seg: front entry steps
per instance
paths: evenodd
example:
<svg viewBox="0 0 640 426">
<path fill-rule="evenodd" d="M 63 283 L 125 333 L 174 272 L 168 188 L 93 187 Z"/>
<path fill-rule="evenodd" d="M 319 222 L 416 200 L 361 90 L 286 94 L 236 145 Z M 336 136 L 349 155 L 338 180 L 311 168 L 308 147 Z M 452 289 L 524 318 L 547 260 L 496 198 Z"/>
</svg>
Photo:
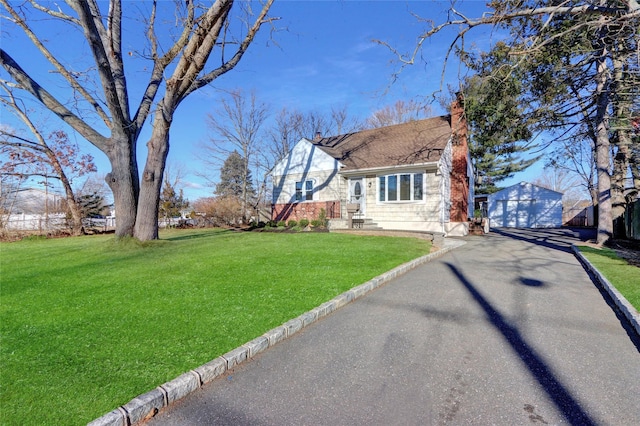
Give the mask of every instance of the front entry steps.
<svg viewBox="0 0 640 426">
<path fill-rule="evenodd" d="M 384 229 L 380 227 L 370 218 L 355 218 L 352 220 L 353 228 L 357 229 L 376 230 L 380 230 Z"/>
<path fill-rule="evenodd" d="M 488 219 L 486 218 L 478 219 L 480 218 L 475 218 L 470 220 L 469 225 L 469 235 L 483 235 L 488 233 Z"/>
</svg>

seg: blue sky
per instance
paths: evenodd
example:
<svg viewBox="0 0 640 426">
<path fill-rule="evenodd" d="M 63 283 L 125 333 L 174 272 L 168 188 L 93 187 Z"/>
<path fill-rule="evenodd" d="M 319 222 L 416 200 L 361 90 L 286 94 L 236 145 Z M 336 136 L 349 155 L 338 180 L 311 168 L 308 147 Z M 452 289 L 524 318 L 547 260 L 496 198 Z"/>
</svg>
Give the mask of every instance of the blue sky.
<svg viewBox="0 0 640 426">
<path fill-rule="evenodd" d="M 203 167 L 199 160 L 199 145 L 207 140 L 209 131 L 206 124 L 206 114 L 214 111 L 222 93 L 229 90 L 240 89 L 246 92 L 254 90 L 260 100 L 270 105 L 274 114 L 284 107 L 303 111 L 330 112 L 331 108 L 346 108 L 350 116 L 364 119 L 374 111 L 399 100 L 423 101 L 439 89 L 444 56 L 454 34 L 450 30 L 425 43 L 420 59 L 412 66 L 405 68 L 393 84 L 391 76 L 398 70 L 399 65 L 390 51 L 372 40 L 382 40 L 402 52 L 410 52 L 426 25 L 415 16 L 440 22 L 445 20 L 449 1 L 358 1 L 340 0 L 304 1 L 276 0 L 270 15 L 280 17 L 275 25 L 279 30 L 271 35 L 265 27 L 236 68 L 218 79 L 209 87 L 192 95 L 180 105 L 172 126 L 171 147 L 168 163 L 174 167 L 179 165 L 188 173 L 183 183 L 186 196 L 192 201 L 199 197 L 211 195 L 211 189 L 202 187 L 202 181 L 192 172 Z M 30 47 L 29 43 L 13 31 L 8 38 L 3 30 L 2 46 L 25 68 L 47 66 Z M 471 31 L 466 44 L 473 43 L 485 49 L 497 37 L 486 29 Z M 481 15 L 486 1 L 458 1 L 457 9 L 472 17 Z M 91 151 L 96 159 L 99 173 L 104 174 L 111 170 L 104 154 L 78 139 L 84 149 Z M 457 85 L 459 68 L 453 61 L 447 69 L 444 85 Z M 533 179 L 541 172 L 538 168 L 509 180 L 507 184 Z M 52 31 L 51 37 L 59 43 L 68 43 L 71 35 L 60 30 Z M 149 132 L 148 127 L 139 140 L 140 158 L 144 159 L 145 145 Z M 79 50 L 68 60 L 81 62 L 87 59 Z M 436 101 L 432 106 L 435 115 L 445 114 Z M 11 123 L 12 119 L 3 110 L 2 123 Z M 41 79 L 53 78 L 42 72 Z M 48 121 L 55 125 L 55 118 Z M 41 82 L 46 88 L 47 80 Z"/>
</svg>

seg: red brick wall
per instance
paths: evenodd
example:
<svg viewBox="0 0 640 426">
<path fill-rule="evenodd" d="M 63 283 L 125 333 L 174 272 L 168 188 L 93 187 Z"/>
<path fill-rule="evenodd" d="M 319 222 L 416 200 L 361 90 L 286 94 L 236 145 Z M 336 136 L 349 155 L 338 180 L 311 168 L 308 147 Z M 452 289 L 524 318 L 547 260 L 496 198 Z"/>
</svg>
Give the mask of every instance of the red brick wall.
<svg viewBox="0 0 640 426">
<path fill-rule="evenodd" d="M 467 173 L 468 169 L 468 152 L 467 129 L 462 96 L 458 95 L 458 100 L 451 105 L 451 124 L 453 136 L 453 153 L 452 164 L 451 187 L 451 203 L 450 220 L 453 222 L 466 222 L 468 218 L 469 178 Z"/>
<path fill-rule="evenodd" d="M 307 202 L 280 204 L 276 204 L 272 206 L 272 213 L 271 217 L 273 221 L 278 221 L 282 220 L 286 221 L 292 219 L 298 221 L 302 219 L 314 220 L 319 217 L 321 209 L 324 208 L 327 219 L 340 218 L 340 201 L 323 201 L 321 202 Z"/>
</svg>

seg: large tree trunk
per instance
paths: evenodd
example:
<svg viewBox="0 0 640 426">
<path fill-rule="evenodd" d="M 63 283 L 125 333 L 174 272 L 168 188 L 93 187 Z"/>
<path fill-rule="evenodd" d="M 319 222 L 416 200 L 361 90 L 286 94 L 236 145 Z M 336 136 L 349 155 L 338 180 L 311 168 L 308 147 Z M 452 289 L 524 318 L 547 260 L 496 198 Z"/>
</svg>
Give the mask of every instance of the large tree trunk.
<svg viewBox="0 0 640 426">
<path fill-rule="evenodd" d="M 624 131 L 618 131 L 617 152 L 613 159 L 613 169 L 611 186 L 612 196 L 612 219 L 614 227 L 613 230 L 613 236 L 617 238 L 626 238 L 626 227 L 624 223 L 624 214 L 626 209 L 625 190 L 625 183 L 629 162 L 630 153 L 629 148 L 630 141 L 627 135 Z"/>
<path fill-rule="evenodd" d="M 609 91 L 607 74 L 606 53 L 604 50 L 597 62 L 597 74 L 596 78 L 597 86 L 596 90 L 597 102 L 597 112 L 595 120 L 596 128 L 596 144 L 595 148 L 598 192 L 598 211 L 597 244 L 602 245 L 612 237 L 613 231 L 611 190 L 611 179 L 609 171 L 610 163 L 610 145 L 608 123 L 607 108 L 609 104 Z"/>
<path fill-rule="evenodd" d="M 143 173 L 141 183 L 137 215 L 134 233 L 134 237 L 142 241 L 154 240 L 158 238 L 158 208 L 160 199 L 160 195 L 166 161 L 169 149 L 169 135 L 170 121 L 164 118 L 171 117 L 171 112 L 163 113 L 161 107 L 156 114 L 152 133 L 151 137 L 147 144 L 148 151 L 146 164 Z"/>
<path fill-rule="evenodd" d="M 64 176 L 65 178 L 61 179 L 65 192 L 67 206 L 71 215 L 71 229 L 72 235 L 77 236 L 84 234 L 84 229 L 82 221 L 83 217 L 81 209 L 76 199 L 68 179 Z"/>
<path fill-rule="evenodd" d="M 112 167 L 112 171 L 105 176 L 105 180 L 112 191 L 114 198 L 116 225 L 116 236 L 120 237 L 133 236 L 138 203 L 139 187 L 138 169 L 133 136 L 119 135 L 113 134 L 111 140 L 110 149 L 106 152 Z"/>
<path fill-rule="evenodd" d="M 617 130 L 612 141 L 617 151 L 613 156 L 613 163 L 611 188 L 612 194 L 612 205 L 613 237 L 618 238 L 626 238 L 626 227 L 624 217 L 626 208 L 625 189 L 625 183 L 631 157 L 631 140 L 628 121 L 631 116 L 631 103 L 628 94 L 632 90 L 628 83 L 625 84 L 625 61 L 621 58 L 627 50 L 622 40 L 620 44 L 616 44 L 612 53 L 614 97 L 613 108 Z"/>
</svg>

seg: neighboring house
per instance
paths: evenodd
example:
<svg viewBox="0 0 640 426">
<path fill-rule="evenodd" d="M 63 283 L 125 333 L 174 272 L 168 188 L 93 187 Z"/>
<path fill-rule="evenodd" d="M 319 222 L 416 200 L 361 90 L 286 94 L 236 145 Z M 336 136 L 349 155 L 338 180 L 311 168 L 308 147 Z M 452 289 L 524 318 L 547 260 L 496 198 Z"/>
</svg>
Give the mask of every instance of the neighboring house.
<svg viewBox="0 0 640 426">
<path fill-rule="evenodd" d="M 332 228 L 346 228 L 348 223 L 347 204 L 357 204 L 359 208 L 355 218 L 383 229 L 440 232 L 450 235 L 467 235 L 468 221 L 473 205 L 473 174 L 468 150 L 466 125 L 462 118 L 462 108 L 454 103 L 451 116 L 442 116 L 327 138 L 316 137 L 313 142 L 303 138 L 272 171 L 273 189 L 272 220 L 315 219 L 324 210 Z"/>
<path fill-rule="evenodd" d="M 488 215 L 491 227 L 536 228 L 553 228 L 562 226 L 562 193 L 545 188 L 530 183 L 522 182 L 501 190 L 488 196 Z"/>
</svg>

